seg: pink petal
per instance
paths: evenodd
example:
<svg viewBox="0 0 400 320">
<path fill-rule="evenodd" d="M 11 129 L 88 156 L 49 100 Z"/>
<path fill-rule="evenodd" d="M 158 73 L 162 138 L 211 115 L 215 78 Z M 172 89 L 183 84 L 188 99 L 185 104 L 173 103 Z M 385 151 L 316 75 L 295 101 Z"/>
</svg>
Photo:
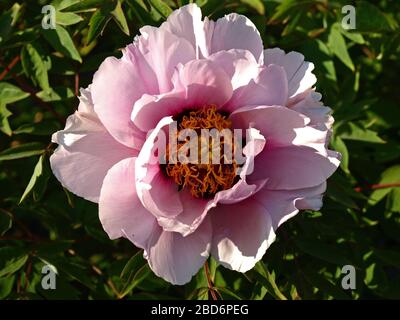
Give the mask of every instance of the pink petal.
<svg viewBox="0 0 400 320">
<path fill-rule="evenodd" d="M 152 27 L 145 27 L 141 29 L 142 36 L 138 37 L 138 47 L 144 57 L 156 76 L 158 84 L 158 91 L 152 93 L 164 93 L 168 92 L 173 88 L 171 78 L 178 64 L 184 64 L 196 58 L 195 50 L 191 43 L 185 39 L 177 36 L 165 29 Z M 141 75 L 146 78 L 146 73 Z M 149 94 L 153 92 L 145 92 Z"/>
<path fill-rule="evenodd" d="M 220 51 L 209 56 L 208 59 L 214 62 L 219 66 L 222 67 L 231 79 L 232 86 L 234 90 L 242 86 L 246 85 L 253 79 L 257 78 L 260 71 L 260 67 L 251 52 L 246 50 L 232 49 L 228 51 Z"/>
<path fill-rule="evenodd" d="M 224 205 L 218 206 L 210 212 L 213 226 L 212 255 L 222 265 L 227 268 L 241 272 L 245 272 L 251 269 L 263 256 L 268 248 L 275 238 L 275 234 L 272 225 L 272 220 L 267 210 L 262 205 L 250 199 L 233 205 Z"/>
<path fill-rule="evenodd" d="M 294 140 L 298 137 L 298 130 L 303 128 L 308 124 L 309 119 L 297 112 L 291 110 L 285 107 L 277 106 L 259 106 L 255 107 L 251 106 L 238 109 L 231 114 L 230 118 L 235 128 L 247 128 L 250 123 L 252 127 L 257 128 L 268 141 L 268 145 L 279 146 L 285 146 L 292 145 Z"/>
<path fill-rule="evenodd" d="M 322 195 L 326 189 L 326 182 L 324 182 L 319 185 L 314 187 L 303 189 L 284 191 L 286 190 L 271 190 L 264 188 L 254 196 L 254 200 L 260 203 L 269 213 L 271 217 L 274 231 L 283 223 L 297 214 L 301 210 L 305 209 L 318 210 L 322 207 Z"/>
<path fill-rule="evenodd" d="M 316 186 L 321 184 L 330 176 L 331 176 L 340 164 L 340 155 L 337 153 L 331 153 L 328 151 L 327 155 L 323 155 L 313 148 L 298 146 L 293 146 L 274 148 L 269 148 L 267 143 L 266 149 L 259 155 L 255 158 L 255 167 L 253 175 L 249 177 L 249 181 L 264 179 L 268 179 L 266 188 L 275 190 L 290 190 L 307 188 Z"/>
<path fill-rule="evenodd" d="M 218 19 L 215 23 L 207 23 L 206 36 L 207 38 L 207 33 L 212 33 L 211 42 L 209 52 L 213 53 L 224 50 L 237 49 L 249 50 L 254 56 L 257 61 L 262 61 L 263 53 L 263 44 L 259 33 L 255 25 L 247 17 L 234 13 L 232 13 L 222 18 Z"/>
<path fill-rule="evenodd" d="M 156 152 L 161 156 L 157 143 L 159 135 L 163 133 L 163 129 L 173 122 L 172 117 L 164 117 L 157 125 L 146 140 L 137 158 L 135 171 L 136 175 L 136 188 L 138 196 L 144 207 L 152 213 L 156 217 L 174 217 L 182 212 L 182 205 L 179 197 L 177 185 L 172 180 L 163 176 L 160 167 L 159 157 Z"/>
<path fill-rule="evenodd" d="M 251 80 L 248 85 L 236 89 L 231 99 L 225 107 L 229 110 L 232 111 L 244 106 L 257 105 L 278 105 L 285 106 L 288 98 L 288 93 L 286 76 L 283 68 L 275 65 L 270 65 L 262 69 L 258 76 L 255 80 Z"/>
<path fill-rule="evenodd" d="M 129 60 L 126 54 L 120 60 L 113 57 L 107 58 L 101 65 L 99 69 L 94 75 L 93 82 L 91 89 L 94 104 L 94 108 L 101 121 L 113 137 L 118 141 L 126 146 L 136 148 L 140 147 L 140 143 L 143 142 L 144 134 L 137 129 L 130 120 L 130 117 L 134 102 L 141 97 L 143 93 L 148 92 L 141 75 L 138 65 Z"/>
<path fill-rule="evenodd" d="M 215 105 L 219 107 L 225 104 L 232 97 L 232 85 L 230 79 L 223 68 L 222 68 L 212 61 L 203 59 L 204 60 L 194 60 L 184 65 L 179 66 L 177 71 L 173 76 L 174 86 L 176 91 L 184 91 L 186 95 L 186 100 L 190 107 L 201 107 L 207 105 Z"/>
<path fill-rule="evenodd" d="M 145 95 L 135 103 L 131 117 L 134 124 L 142 130 L 147 131 L 153 129 L 162 118 L 168 116 L 173 116 L 186 109 L 197 108 L 213 104 L 217 106 L 222 106 L 229 100 L 232 94 L 232 87 L 228 76 L 223 69 L 211 61 L 203 60 L 194 60 L 178 68 L 173 78 L 174 84 L 174 89 L 172 92 L 156 96 Z"/>
<path fill-rule="evenodd" d="M 178 233 L 164 231 L 160 228 L 154 233 L 149 242 L 145 253 L 150 266 L 154 273 L 169 282 L 176 285 L 182 285 L 190 281 L 193 275 L 197 273 L 199 269 L 203 266 L 209 255 L 212 233 L 211 225 L 209 220 L 205 219 L 199 228 L 193 233 L 185 237 Z"/>
<path fill-rule="evenodd" d="M 206 39 L 204 29 L 204 24 L 202 20 L 202 13 L 200 8 L 195 4 L 189 4 L 182 7 L 170 14 L 166 22 L 162 24 L 160 28 L 167 30 L 171 33 L 181 38 L 183 38 L 189 42 L 195 50 L 197 59 L 198 58 L 204 57 L 208 56 L 208 49 L 206 45 Z"/>
<path fill-rule="evenodd" d="M 321 94 L 310 89 L 304 92 L 289 100 L 288 107 L 310 118 L 310 125 L 311 125 L 320 130 L 331 129 L 334 121 L 331 115 L 332 110 L 328 107 L 324 106 L 321 101 Z"/>
<path fill-rule="evenodd" d="M 65 129 L 54 133 L 51 141 L 60 145 L 58 147 L 50 158 L 51 167 L 54 174 L 63 186 L 72 192 L 86 199 L 94 202 L 98 202 L 101 187 L 105 176 L 108 170 L 116 163 L 125 158 L 137 155 L 139 151 L 128 148 L 116 141 L 106 130 L 94 112 L 89 90 L 82 90 L 81 102 L 77 112 L 68 117 Z"/>
<path fill-rule="evenodd" d="M 149 239 L 152 233 L 157 227 L 156 221 L 152 214 L 143 207 L 137 196 L 135 188 L 135 162 L 136 158 L 129 158 L 121 161 L 113 166 L 108 172 L 104 180 L 99 201 L 99 217 L 104 229 L 112 240 L 121 237 L 126 237 L 139 247 L 146 248 Z"/>
<path fill-rule="evenodd" d="M 288 92 L 290 97 L 294 96 L 301 93 L 310 88 L 316 83 L 316 78 L 312 71 L 314 69 L 314 65 L 310 62 L 304 61 L 304 56 L 297 52 L 290 52 L 287 54 L 282 50 L 278 48 L 273 48 L 271 49 L 266 49 L 264 52 L 264 64 L 267 66 L 271 64 L 282 66 L 285 70 L 288 82 Z"/>
</svg>

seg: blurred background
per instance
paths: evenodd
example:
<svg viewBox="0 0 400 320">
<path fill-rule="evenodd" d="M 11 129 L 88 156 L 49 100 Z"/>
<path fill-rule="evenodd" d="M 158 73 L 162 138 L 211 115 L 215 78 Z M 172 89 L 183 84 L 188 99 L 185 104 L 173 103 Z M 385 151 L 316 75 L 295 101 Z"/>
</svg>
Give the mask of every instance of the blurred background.
<svg viewBox="0 0 400 320">
<path fill-rule="evenodd" d="M 400 79 L 400 0 L 359 1 L 297 0 L 197 0 L 95 0 L 15 1 L 1 0 L 0 9 L 0 299 L 209 299 L 212 292 L 220 299 L 400 299 Z M 316 89 L 323 94 L 323 102 L 334 110 L 335 121 L 331 147 L 343 153 L 341 168 L 329 180 L 323 208 L 320 212 L 302 212 L 278 229 L 277 239 L 254 269 L 243 275 L 218 266 L 214 260 L 209 260 L 211 290 L 203 269 L 186 286 L 173 286 L 152 274 L 140 252 L 127 240 L 110 241 L 102 229 L 97 215 L 97 205 L 76 197 L 63 188 L 51 173 L 48 159 L 56 146 L 50 143 L 50 134 L 64 127 L 66 117 L 77 109 L 79 88 L 88 86 L 96 69 L 107 55 L 121 56 L 121 49 L 131 42 L 143 25 L 159 26 L 173 10 L 190 2 L 195 2 L 203 9 L 203 15 L 215 20 L 232 11 L 246 15 L 255 23 L 261 34 L 266 48 L 279 47 L 287 51 L 298 51 L 315 64 Z M 41 284 L 43 267 L 46 263 L 57 269 L 56 290 L 44 290 Z M 52 4 L 56 12 L 56 29 L 42 29 L 43 7 Z M 356 277 L 351 289 L 341 286 L 346 274 L 345 265 L 353 266 Z M 355 29 L 344 30 L 343 22 L 351 27 L 353 8 L 355 13 Z"/>
</svg>

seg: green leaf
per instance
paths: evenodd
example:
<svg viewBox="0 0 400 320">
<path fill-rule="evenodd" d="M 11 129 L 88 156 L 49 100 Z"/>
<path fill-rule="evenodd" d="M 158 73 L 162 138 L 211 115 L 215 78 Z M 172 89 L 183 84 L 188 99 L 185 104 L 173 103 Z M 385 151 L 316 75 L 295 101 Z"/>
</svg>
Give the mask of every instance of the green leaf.
<svg viewBox="0 0 400 320">
<path fill-rule="evenodd" d="M 9 123 L 8 118 L 13 114 L 8 110 L 6 105 L 2 103 L 0 103 L 0 130 L 2 131 L 9 136 L 13 135 L 12 134 L 12 130 Z"/>
<path fill-rule="evenodd" d="M 344 63 L 348 68 L 354 72 L 355 68 L 350 56 L 347 50 L 346 43 L 341 33 L 340 28 L 341 28 L 340 24 L 336 23 L 332 25 L 328 38 L 328 45 L 332 53 Z"/>
<path fill-rule="evenodd" d="M 374 143 L 385 143 L 385 141 L 381 139 L 378 135 L 378 133 L 369 129 L 364 128 L 361 124 L 353 122 L 348 122 L 343 124 L 337 129 L 336 133 L 340 138 L 350 140 L 354 140 L 367 142 Z"/>
<path fill-rule="evenodd" d="M 24 124 L 19 127 L 12 132 L 15 134 L 28 134 L 33 135 L 46 136 L 50 135 L 58 130 L 59 130 L 59 126 L 58 122 L 54 121 L 41 121 L 43 122 L 29 124 L 31 123 Z"/>
<path fill-rule="evenodd" d="M 124 286 L 121 293 L 120 298 L 124 297 L 126 295 L 130 292 L 148 276 L 152 272 L 148 266 L 147 261 L 143 257 L 143 252 L 144 251 L 140 250 L 133 256 L 129 260 L 122 271 L 120 276 L 122 281 L 124 282 Z"/>
<path fill-rule="evenodd" d="M 273 21 L 278 21 L 285 20 L 292 17 L 292 15 L 298 14 L 301 11 L 308 11 L 310 6 L 314 5 L 316 3 L 313 1 L 308 1 L 288 0 L 283 0 L 285 1 L 280 1 L 280 4 L 276 7 L 275 12 L 271 19 Z"/>
<path fill-rule="evenodd" d="M 121 2 L 119 1 L 118 0 L 117 5 L 113 11 L 112 10 L 111 14 L 114 20 L 122 31 L 127 35 L 129 36 L 130 34 L 128 25 L 123 11 L 121 6 Z"/>
<path fill-rule="evenodd" d="M 396 188 L 394 188 L 392 189 L 389 194 L 387 198 L 386 207 L 387 210 L 393 212 L 400 212 L 400 186 Z M 400 180 L 399 183 L 400 185 Z"/>
<path fill-rule="evenodd" d="M 37 93 L 36 95 L 44 101 L 46 102 L 50 102 L 66 100 L 67 99 L 72 98 L 75 96 L 73 92 L 70 88 L 66 87 L 54 87 L 47 90 L 43 90 Z"/>
<path fill-rule="evenodd" d="M 320 76 L 325 78 L 331 82 L 332 86 L 336 86 L 337 79 L 336 72 L 334 64 L 332 60 L 331 53 L 329 49 L 324 42 L 318 39 L 316 39 L 311 41 L 307 41 L 305 45 L 303 46 L 302 51 L 311 60 L 316 62 L 316 71 L 319 71 Z"/>
<path fill-rule="evenodd" d="M 358 44 L 363 44 L 365 43 L 365 39 L 364 38 L 360 33 L 346 30 L 345 29 L 340 27 L 339 29 L 342 34 L 347 38 L 352 41 Z"/>
<path fill-rule="evenodd" d="M 332 263 L 336 265 L 342 265 L 351 264 L 347 258 L 345 257 L 345 253 L 336 245 L 332 245 L 324 243 L 318 240 L 313 241 L 304 239 L 296 239 L 295 243 L 302 251 L 312 256 L 320 259 L 324 261 Z"/>
<path fill-rule="evenodd" d="M 71 37 L 66 29 L 59 25 L 54 29 L 42 29 L 42 33 L 45 39 L 50 43 L 53 48 L 61 53 L 66 56 L 70 58 L 79 62 L 83 62 L 75 46 Z"/>
<path fill-rule="evenodd" d="M 31 178 L 23 194 L 20 199 L 19 203 L 22 203 L 27 197 L 27 196 L 33 192 L 34 201 L 38 201 L 43 195 L 47 185 L 47 182 L 50 176 L 50 171 L 47 158 L 45 155 L 41 155 L 35 167 Z"/>
<path fill-rule="evenodd" d="M 24 266 L 29 256 L 22 250 L 18 248 L 10 247 L 4 247 L 0 249 L 0 278 L 4 276 L 8 276 L 14 273 Z"/>
<path fill-rule="evenodd" d="M 40 260 L 47 264 L 51 265 L 55 267 L 60 277 L 61 278 L 65 279 L 65 276 L 77 281 L 84 285 L 91 290 L 94 290 L 94 285 L 92 280 L 89 276 L 88 272 L 87 267 L 84 263 L 84 260 L 74 257 L 53 256 L 47 252 L 39 256 Z"/>
<path fill-rule="evenodd" d="M 12 218 L 10 214 L 8 212 L 0 210 L 0 236 L 3 236 L 7 231 L 11 229 L 12 225 Z"/>
<path fill-rule="evenodd" d="M 0 300 L 2 300 L 6 298 L 12 291 L 13 287 L 16 278 L 14 274 L 13 276 L 9 276 L 4 278 L 0 278 Z"/>
<path fill-rule="evenodd" d="M 80 15 L 70 12 L 64 12 L 56 11 L 56 22 L 57 24 L 66 26 L 75 24 L 80 22 L 84 20 L 83 19 Z"/>
<path fill-rule="evenodd" d="M 148 0 L 148 1 L 151 5 L 162 17 L 166 19 L 173 11 L 165 2 L 166 1 L 158 0 Z"/>
<path fill-rule="evenodd" d="M 89 22 L 89 29 L 87 38 L 86 43 L 89 44 L 94 40 L 100 35 L 101 35 L 111 18 L 110 14 L 103 9 L 97 9 L 92 16 Z"/>
<path fill-rule="evenodd" d="M 345 143 L 343 141 L 340 137 L 336 136 L 334 136 L 331 140 L 330 142 L 334 150 L 340 152 L 342 156 L 340 166 L 343 170 L 345 172 L 349 174 L 350 174 L 349 167 L 349 153 Z"/>
<path fill-rule="evenodd" d="M 217 290 L 231 298 L 235 299 L 236 300 L 243 300 L 243 298 L 236 292 L 235 292 L 227 287 L 216 287 Z"/>
<path fill-rule="evenodd" d="M 263 2 L 260 0 L 239 0 L 243 3 L 246 4 L 250 7 L 257 11 L 258 14 L 263 15 L 265 14 L 265 8 Z"/>
<path fill-rule="evenodd" d="M 33 143 L 28 143 L 9 148 L 0 152 L 0 161 L 19 159 L 33 156 L 37 155 L 42 154 L 45 150 L 42 144 L 35 142 L 31 142 Z"/>
<path fill-rule="evenodd" d="M 381 32 L 393 30 L 399 26 L 396 21 L 392 19 L 386 14 L 379 10 L 379 8 L 369 2 L 365 1 L 359 1 L 356 8 L 357 16 L 356 25 L 357 31 L 362 32 Z"/>
<path fill-rule="evenodd" d="M 18 18 L 21 7 L 21 5 L 17 3 L 15 3 L 10 9 L 1 14 L 0 19 L 0 43 L 1 43 L 8 39 L 10 33 Z"/>
<path fill-rule="evenodd" d="M 379 182 L 377 183 L 383 185 L 387 184 L 400 183 L 400 165 L 396 165 L 387 169 L 382 173 Z M 370 196 L 369 200 L 369 204 L 374 205 L 376 204 L 384 198 L 392 189 L 393 188 L 381 188 L 373 191 Z"/>
<path fill-rule="evenodd" d="M 341 287 L 340 284 L 336 284 L 331 280 L 326 278 L 323 274 L 312 272 L 310 270 L 306 270 L 306 274 L 303 275 L 307 277 L 308 282 L 309 282 L 314 286 L 319 289 L 320 289 L 323 294 L 326 294 L 334 298 L 334 299 L 347 300 L 350 298 Z"/>
<path fill-rule="evenodd" d="M 63 0 L 61 4 L 62 9 L 58 9 L 61 10 L 67 8 L 68 8 L 68 11 L 72 12 L 89 11 L 100 6 L 104 4 L 106 2 L 103 0 L 81 0 L 77 1 L 73 0 Z M 114 0 L 109 0 L 110 2 L 114 2 Z"/>
<path fill-rule="evenodd" d="M 6 104 L 13 103 L 18 101 L 24 99 L 29 96 L 29 93 L 23 91 L 18 87 L 6 82 L 0 82 L 0 99 L 1 103 L 5 105 Z"/>
<path fill-rule="evenodd" d="M 269 271 L 265 265 L 262 261 L 259 261 L 256 265 L 254 270 L 256 270 L 254 274 L 256 278 L 267 290 L 273 297 L 279 300 L 287 300 L 287 299 L 284 294 L 280 291 L 275 281 L 275 276 L 269 272 Z"/>
<path fill-rule="evenodd" d="M 125 281 L 125 282 L 129 280 L 132 276 L 135 273 L 144 265 L 147 263 L 143 256 L 143 252 L 144 251 L 140 250 L 132 256 L 126 264 L 123 269 L 120 275 L 121 280 Z"/>
<path fill-rule="evenodd" d="M 386 249 L 374 249 L 373 251 L 375 255 L 379 257 L 385 264 L 394 266 L 395 267 L 400 267 L 400 254 L 398 251 Z"/>
<path fill-rule="evenodd" d="M 61 10 L 71 7 L 71 6 L 84 1 L 80 0 L 54 0 L 50 3 L 56 8 L 56 10 L 62 11 Z"/>
<path fill-rule="evenodd" d="M 30 43 L 22 48 L 21 55 L 21 60 L 24 72 L 26 76 L 31 78 L 35 85 L 39 85 L 43 89 L 49 89 L 48 70 L 46 64 L 39 53 L 38 49 L 37 49 L 35 44 Z"/>
<path fill-rule="evenodd" d="M 351 208 L 358 209 L 358 207 L 353 198 L 359 198 L 364 196 L 360 193 L 355 191 L 350 183 L 349 179 L 339 174 L 334 174 L 328 181 L 327 196 L 338 204 L 345 207 Z"/>
</svg>

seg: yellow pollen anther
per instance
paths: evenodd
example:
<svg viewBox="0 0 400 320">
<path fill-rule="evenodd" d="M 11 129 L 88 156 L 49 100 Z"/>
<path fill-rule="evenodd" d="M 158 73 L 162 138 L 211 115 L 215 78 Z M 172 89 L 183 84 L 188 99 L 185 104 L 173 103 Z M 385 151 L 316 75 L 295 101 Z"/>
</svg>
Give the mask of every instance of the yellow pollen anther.
<svg viewBox="0 0 400 320">
<path fill-rule="evenodd" d="M 224 152 L 225 148 L 230 148 L 234 155 L 234 146 L 233 139 L 226 139 L 224 136 L 220 138 L 219 144 L 216 144 L 219 148 L 219 163 L 212 163 L 212 158 L 211 153 L 215 152 L 215 141 L 210 136 L 210 141 L 206 145 L 209 150 L 200 150 L 204 144 L 200 141 L 199 146 L 199 159 L 198 163 L 168 163 L 164 166 L 166 175 L 172 178 L 181 189 L 187 188 L 194 197 L 199 198 L 208 198 L 223 190 L 229 189 L 236 183 L 238 178 L 236 174 L 238 166 L 234 159 L 227 163 Z M 199 135 L 202 129 L 216 129 L 220 132 L 225 129 L 230 129 L 231 123 L 227 116 L 217 111 L 216 106 L 209 106 L 209 107 L 187 112 L 182 116 L 178 122 L 178 135 L 181 130 L 188 129 L 194 129 Z M 209 152 L 208 163 L 202 163 L 200 157 L 205 152 Z M 177 147 L 177 151 L 188 142 L 178 142 Z M 170 145 L 168 145 L 166 152 L 166 159 L 169 159 Z M 203 137 L 199 140 L 205 139 Z"/>
</svg>

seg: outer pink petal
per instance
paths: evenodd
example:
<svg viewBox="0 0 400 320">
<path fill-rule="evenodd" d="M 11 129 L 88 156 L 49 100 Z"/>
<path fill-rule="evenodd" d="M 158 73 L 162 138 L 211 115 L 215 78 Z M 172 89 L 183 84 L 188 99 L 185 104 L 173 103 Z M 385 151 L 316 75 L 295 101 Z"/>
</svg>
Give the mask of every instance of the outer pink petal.
<svg viewBox="0 0 400 320">
<path fill-rule="evenodd" d="M 274 48 L 270 49 L 266 49 L 264 52 L 264 62 L 266 66 L 273 64 L 278 65 L 283 67 L 287 75 L 289 95 L 291 97 L 301 93 L 312 87 L 316 82 L 316 78 L 312 71 L 314 69 L 314 65 L 310 62 L 304 61 L 304 56 L 297 52 L 290 52 L 287 54 L 282 50 L 278 48 Z"/>
<path fill-rule="evenodd" d="M 190 281 L 193 275 L 195 275 L 208 258 L 211 244 L 212 232 L 211 224 L 209 220 L 205 219 L 199 228 L 193 233 L 185 237 L 178 233 L 163 231 L 160 227 L 157 232 L 154 232 L 148 244 L 145 254 L 154 273 L 172 284 L 182 285 Z"/>
<path fill-rule="evenodd" d="M 145 95 L 135 103 L 131 117 L 134 124 L 142 130 L 147 131 L 153 129 L 162 118 L 168 116 L 172 116 L 186 109 L 199 108 L 204 106 L 213 104 L 218 107 L 224 105 L 230 98 L 232 94 L 232 86 L 229 78 L 225 71 L 213 62 L 205 60 L 194 60 L 184 65 L 179 67 L 173 77 L 174 85 L 174 89 L 172 92 L 156 96 Z"/>
<path fill-rule="evenodd" d="M 206 26 L 206 38 L 208 33 L 212 33 L 209 52 L 213 53 L 224 50 L 237 49 L 249 50 L 254 56 L 256 60 L 262 62 L 263 56 L 263 44 L 259 33 L 255 25 L 245 16 L 233 13 L 219 19 L 214 23 L 207 21 Z"/>
<path fill-rule="evenodd" d="M 271 217 L 274 230 L 275 230 L 283 223 L 297 214 L 301 210 L 305 209 L 318 210 L 322 207 L 322 196 L 326 189 L 326 182 L 323 183 L 315 187 L 303 189 L 286 191 L 282 190 L 271 190 L 264 188 L 255 195 L 253 199 L 263 205 L 263 206 L 269 213 Z"/>
<path fill-rule="evenodd" d="M 213 228 L 212 253 L 213 257 L 221 264 L 227 268 L 241 272 L 245 272 L 251 269 L 262 257 L 275 238 L 275 234 L 272 225 L 272 221 L 270 215 L 264 207 L 251 199 L 232 205 L 222 205 L 215 208 L 210 212 L 210 217 L 212 218 Z"/>
<path fill-rule="evenodd" d="M 51 141 L 60 145 L 50 158 L 51 167 L 54 174 L 64 187 L 81 197 L 94 202 L 98 202 L 101 187 L 105 176 L 108 170 L 116 163 L 125 158 L 134 156 L 139 152 L 126 147 L 117 142 L 106 130 L 94 112 L 89 90 L 82 90 L 81 102 L 78 111 L 74 114 L 68 117 L 65 129 L 54 133 Z"/>
<path fill-rule="evenodd" d="M 331 115 L 332 110 L 328 107 L 324 106 L 321 101 L 321 94 L 310 89 L 301 94 L 298 95 L 289 101 L 288 106 L 289 108 L 305 115 L 310 118 L 310 125 L 311 125 L 320 130 L 331 129 L 334 121 L 333 117 Z"/>
<path fill-rule="evenodd" d="M 195 50 L 197 58 L 202 57 L 208 56 L 208 49 L 206 45 L 206 39 L 204 29 L 204 23 L 202 20 L 202 13 L 200 8 L 195 4 L 190 4 L 180 8 L 172 13 L 168 18 L 166 22 L 162 24 L 160 28 L 167 30 L 171 33 L 177 36 L 186 40 L 192 45 Z"/>
<path fill-rule="evenodd" d="M 104 180 L 99 201 L 99 217 L 104 229 L 112 240 L 121 237 L 128 237 L 137 247 L 145 248 L 152 233 L 157 227 L 156 221 L 152 214 L 145 209 L 142 205 L 136 194 L 135 181 L 135 162 L 136 158 L 129 158 L 121 161 L 113 166 L 108 172 Z"/>
<path fill-rule="evenodd" d="M 234 110 L 244 106 L 255 105 L 278 105 L 285 106 L 287 102 L 288 96 L 287 82 L 285 73 L 282 67 L 274 65 L 271 65 L 261 70 L 258 76 L 255 80 L 251 80 L 247 85 L 236 89 L 230 101 L 224 107 L 230 111 L 234 111 Z"/>
<path fill-rule="evenodd" d="M 255 166 L 254 173 L 249 177 L 249 181 L 263 179 L 268 179 L 266 188 L 276 190 L 291 190 L 307 188 L 317 186 L 324 182 L 327 178 L 331 176 L 338 167 L 340 163 L 340 154 L 327 151 L 327 155 L 323 155 L 313 148 L 300 146 L 293 146 L 274 148 L 268 148 L 268 142 L 267 147 L 255 160 Z"/>
<path fill-rule="evenodd" d="M 315 124 L 311 125 L 311 119 L 307 117 L 303 114 L 285 107 L 275 106 L 261 106 L 255 107 L 251 106 L 241 108 L 235 111 L 231 114 L 231 118 L 235 127 L 243 128 L 249 124 L 259 129 L 268 140 L 269 149 L 279 147 L 290 146 L 294 145 L 311 147 L 318 151 L 322 155 L 328 155 L 327 145 L 329 141 L 330 133 L 325 123 L 316 123 L 316 118 L 313 119 Z"/>
<path fill-rule="evenodd" d="M 94 108 L 101 121 L 113 137 L 121 143 L 129 147 L 140 148 L 140 143 L 143 143 L 144 134 L 137 129 L 133 124 L 130 119 L 131 114 L 134 102 L 141 97 L 143 93 L 148 92 L 149 88 L 146 88 L 145 81 L 141 78 L 141 74 L 137 64 L 131 61 L 127 54 L 123 54 L 125 55 L 120 59 L 112 57 L 107 58 L 101 65 L 99 69 L 94 75 L 93 82 L 91 89 L 94 104 Z"/>
</svg>

